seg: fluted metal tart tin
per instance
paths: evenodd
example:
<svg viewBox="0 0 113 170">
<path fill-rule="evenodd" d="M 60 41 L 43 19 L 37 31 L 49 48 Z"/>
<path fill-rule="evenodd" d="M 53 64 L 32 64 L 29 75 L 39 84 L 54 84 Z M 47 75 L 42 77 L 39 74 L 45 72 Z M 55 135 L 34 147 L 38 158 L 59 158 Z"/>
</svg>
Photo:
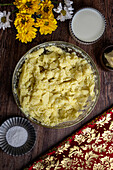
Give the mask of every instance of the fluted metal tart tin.
<svg viewBox="0 0 113 170">
<path fill-rule="evenodd" d="M 25 154 L 32 150 L 33 146 L 34 147 L 36 140 L 36 135 L 35 130 L 33 126 L 30 122 L 30 121 L 24 118 L 20 117 L 12 117 L 14 118 L 10 118 L 5 121 L 0 127 L 0 146 L 3 151 L 10 155 L 15 156 L 20 156 Z M 12 145 L 10 140 L 11 136 L 18 135 L 18 133 L 16 135 L 16 131 L 14 131 L 14 132 L 10 130 L 15 129 L 13 130 L 17 129 L 15 128 L 18 127 L 19 131 L 20 132 L 23 130 L 24 133 L 25 131 L 26 138 L 26 142 L 25 140 L 23 144 L 22 141 L 24 139 L 20 140 L 20 143 L 16 144 L 16 141 L 14 141 L 13 142 L 14 138 L 12 138 L 12 143 L 13 143 Z M 12 132 L 15 134 L 11 134 L 11 132 Z M 19 133 L 21 135 L 22 133 Z M 24 137 L 25 139 L 25 136 Z"/>
</svg>

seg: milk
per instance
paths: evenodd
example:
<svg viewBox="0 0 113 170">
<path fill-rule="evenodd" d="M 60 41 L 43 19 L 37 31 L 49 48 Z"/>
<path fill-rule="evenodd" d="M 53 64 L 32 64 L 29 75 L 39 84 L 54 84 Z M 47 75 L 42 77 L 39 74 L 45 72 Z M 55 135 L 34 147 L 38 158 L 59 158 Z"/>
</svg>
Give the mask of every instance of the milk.
<svg viewBox="0 0 113 170">
<path fill-rule="evenodd" d="M 85 8 L 80 10 L 74 15 L 74 16 L 72 20 L 72 30 L 76 37 L 80 40 L 87 42 L 91 42 L 97 40 L 103 33 L 105 29 L 105 23 L 104 19 L 100 13 L 96 10 L 92 8 Z"/>
</svg>

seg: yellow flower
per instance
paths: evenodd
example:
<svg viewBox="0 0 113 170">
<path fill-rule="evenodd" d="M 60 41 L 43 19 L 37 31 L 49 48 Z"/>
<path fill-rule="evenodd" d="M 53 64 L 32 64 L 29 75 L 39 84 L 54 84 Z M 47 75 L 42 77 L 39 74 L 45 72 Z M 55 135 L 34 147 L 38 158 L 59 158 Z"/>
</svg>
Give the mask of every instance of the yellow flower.
<svg viewBox="0 0 113 170">
<path fill-rule="evenodd" d="M 31 18 L 31 15 L 21 14 L 22 13 L 17 13 L 17 14 L 14 24 L 18 32 L 16 39 L 18 39 L 22 42 L 27 43 L 27 42 L 31 42 L 34 37 L 35 39 L 36 35 L 37 29 L 33 27 L 35 23 L 34 24 L 34 20 L 35 19 Z"/>
<path fill-rule="evenodd" d="M 40 17 L 43 18 L 54 18 L 54 16 L 52 12 L 52 10 L 54 6 L 53 3 L 52 5 L 50 0 L 43 0 L 40 4 L 40 12 L 42 16 Z"/>
<path fill-rule="evenodd" d="M 23 43 L 31 42 L 33 38 L 34 39 L 36 36 L 37 29 L 33 27 L 29 27 L 29 29 L 21 32 L 17 32 L 19 33 L 15 36 L 17 36 L 16 39 L 18 39 Z"/>
<path fill-rule="evenodd" d="M 31 15 L 35 13 L 33 12 L 37 12 L 40 6 L 39 7 L 40 1 L 41 0 L 15 0 L 14 5 L 16 5 L 16 6 L 19 10 L 19 12 L 24 13 L 30 14 Z"/>
<path fill-rule="evenodd" d="M 25 30 L 27 29 L 28 31 L 28 28 L 33 26 L 34 25 L 34 21 L 35 21 L 32 17 L 31 19 L 31 15 L 21 14 L 22 13 L 17 13 L 16 18 L 14 22 L 14 24 L 16 28 L 18 31 Z"/>
<path fill-rule="evenodd" d="M 38 17 L 37 22 L 35 26 L 36 27 L 40 27 L 39 32 L 42 34 L 40 35 L 45 34 L 46 35 L 47 34 L 51 34 L 53 30 L 54 31 L 55 31 L 57 27 L 56 23 L 57 24 L 56 18 L 55 20 L 54 18 L 48 19 L 39 19 Z"/>
</svg>

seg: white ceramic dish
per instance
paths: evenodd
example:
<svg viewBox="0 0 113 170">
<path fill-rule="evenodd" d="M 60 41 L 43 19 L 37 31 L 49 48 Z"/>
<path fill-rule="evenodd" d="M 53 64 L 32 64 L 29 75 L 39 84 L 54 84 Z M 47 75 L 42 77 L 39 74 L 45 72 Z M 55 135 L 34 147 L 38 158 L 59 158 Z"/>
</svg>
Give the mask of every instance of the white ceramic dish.
<svg viewBox="0 0 113 170">
<path fill-rule="evenodd" d="M 95 42 L 100 39 L 100 38 L 103 34 L 105 30 L 106 22 L 104 16 L 97 10 L 93 8 L 83 8 L 76 12 L 72 19 L 72 21 L 70 23 L 70 30 L 71 34 L 73 37 L 75 39 L 82 43 L 90 44 Z"/>
</svg>

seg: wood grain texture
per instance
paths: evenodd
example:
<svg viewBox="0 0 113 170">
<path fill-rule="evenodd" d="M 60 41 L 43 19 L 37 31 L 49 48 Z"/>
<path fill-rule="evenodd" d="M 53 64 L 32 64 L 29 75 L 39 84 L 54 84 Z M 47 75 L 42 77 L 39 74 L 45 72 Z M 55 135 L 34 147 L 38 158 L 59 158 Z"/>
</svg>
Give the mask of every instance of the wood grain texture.
<svg viewBox="0 0 113 170">
<path fill-rule="evenodd" d="M 74 0 L 73 6 L 75 9 L 75 11 L 83 7 L 92 7 L 97 9 L 105 16 L 106 20 L 106 30 L 103 37 L 99 41 L 92 45 L 83 45 L 77 42 L 70 36 L 69 29 L 69 21 L 63 22 L 65 23 L 58 22 L 58 29 L 50 35 L 44 36 L 46 35 L 40 36 L 40 34 L 34 39 L 32 43 L 23 44 L 16 39 L 16 30 L 12 22 L 11 25 L 11 29 L 7 29 L 4 31 L 0 29 L 0 124 L 10 117 L 17 116 L 15 115 L 25 117 L 20 111 L 16 105 L 13 98 L 11 85 L 12 75 L 15 67 L 17 63 L 24 53 L 34 46 L 47 41 L 56 40 L 60 40 L 72 43 L 80 47 L 86 51 L 93 59 L 96 64 L 99 71 L 101 83 L 101 87 L 100 96 L 97 104 L 94 109 L 88 117 L 80 123 L 72 127 L 64 129 L 57 130 L 44 128 L 40 126 L 33 124 L 35 127 L 37 135 L 37 139 L 36 144 L 33 150 L 29 153 L 24 156 L 20 157 L 14 157 L 10 156 L 5 153 L 0 149 L 0 170 L 17 170 L 21 169 L 31 162 L 37 158 L 37 156 L 43 153 L 72 133 L 78 128 L 86 122 L 105 110 L 113 104 L 113 72 L 108 72 L 104 71 L 100 64 L 99 57 L 103 49 L 108 45 L 113 44 L 113 0 Z M 7 11 L 11 11 L 15 9 L 12 5 L 8 7 L 0 7 L 0 11 L 6 10 Z M 1 3 L 11 2 L 13 0 L 2 0 Z M 14 22 L 15 15 L 16 14 L 11 14 L 11 18 Z"/>
</svg>

